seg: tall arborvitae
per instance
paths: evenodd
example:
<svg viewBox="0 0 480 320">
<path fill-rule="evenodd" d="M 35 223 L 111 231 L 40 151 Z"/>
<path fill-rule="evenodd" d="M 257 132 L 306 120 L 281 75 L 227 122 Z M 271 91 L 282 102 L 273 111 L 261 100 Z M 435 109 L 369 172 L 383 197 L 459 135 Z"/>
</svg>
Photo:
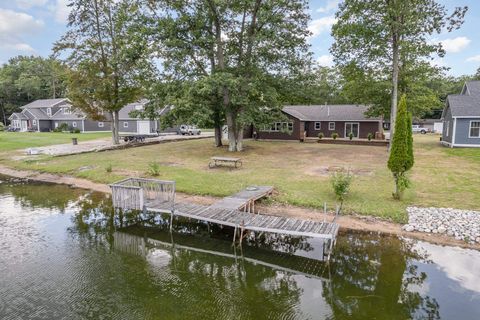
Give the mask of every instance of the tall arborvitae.
<svg viewBox="0 0 480 320">
<path fill-rule="evenodd" d="M 407 112 L 407 139 L 408 155 L 409 159 L 407 167 L 407 171 L 411 169 L 413 167 L 414 163 L 413 143 L 412 126 L 412 114 L 411 112 Z"/>
<path fill-rule="evenodd" d="M 392 138 L 390 156 L 388 162 L 388 167 L 393 174 L 395 183 L 395 190 L 392 196 L 396 199 L 400 199 L 403 192 L 408 186 L 409 182 L 406 173 L 413 165 L 413 156 L 409 151 L 412 146 L 409 142 L 411 138 L 411 126 L 409 127 L 410 120 L 408 120 L 409 116 L 406 105 L 406 98 L 403 94 L 398 106 L 397 117 L 397 126 Z"/>
</svg>

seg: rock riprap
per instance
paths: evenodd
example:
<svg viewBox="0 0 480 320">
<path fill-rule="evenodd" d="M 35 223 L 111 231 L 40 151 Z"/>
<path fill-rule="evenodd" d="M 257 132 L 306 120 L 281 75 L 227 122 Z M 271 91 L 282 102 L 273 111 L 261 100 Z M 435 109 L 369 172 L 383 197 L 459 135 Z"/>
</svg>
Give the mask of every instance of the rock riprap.
<svg viewBox="0 0 480 320">
<path fill-rule="evenodd" d="M 445 234 L 459 240 L 463 240 L 470 243 L 480 243 L 480 212 L 476 211 L 447 208 L 432 208 L 408 207 L 407 210 L 409 219 L 407 224 L 403 226 L 403 230 L 410 232 L 414 231 L 427 233 L 440 234 Z"/>
</svg>

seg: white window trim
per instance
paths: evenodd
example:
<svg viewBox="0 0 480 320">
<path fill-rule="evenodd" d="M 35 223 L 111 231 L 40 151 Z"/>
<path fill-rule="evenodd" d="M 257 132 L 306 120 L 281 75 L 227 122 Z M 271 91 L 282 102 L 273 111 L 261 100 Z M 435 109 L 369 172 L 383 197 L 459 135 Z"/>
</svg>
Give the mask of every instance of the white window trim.
<svg viewBox="0 0 480 320">
<path fill-rule="evenodd" d="M 471 120 L 469 124 L 469 129 L 468 133 L 469 135 L 468 137 L 472 139 L 479 139 L 480 137 L 480 125 L 479 128 L 479 136 L 471 136 L 472 123 L 475 122 L 476 122 L 480 123 L 480 120 Z"/>
<path fill-rule="evenodd" d="M 71 114 L 71 109 L 66 107 L 64 108 L 63 109 L 63 114 Z"/>
<path fill-rule="evenodd" d="M 344 136 L 345 138 L 349 138 L 349 136 L 347 134 L 346 128 L 347 124 L 357 124 L 358 126 L 358 133 L 357 137 L 354 136 L 354 138 L 358 138 L 356 139 L 360 138 L 360 123 L 358 122 L 345 122 L 344 127 Z"/>
<path fill-rule="evenodd" d="M 336 123 L 334 122 L 329 122 L 328 129 L 329 127 L 329 131 L 334 131 L 336 126 Z M 333 124 L 333 129 L 332 127 Z"/>
<path fill-rule="evenodd" d="M 314 129 L 317 130 L 321 130 L 321 122 L 314 122 Z"/>
<path fill-rule="evenodd" d="M 446 137 L 449 137 L 449 127 L 450 121 L 447 121 L 445 122 L 446 126 Z"/>
<path fill-rule="evenodd" d="M 76 122 L 72 122 L 72 127 L 76 128 L 77 127 L 77 123 Z"/>
<path fill-rule="evenodd" d="M 32 120 L 32 125 L 36 125 L 35 126 L 37 125 L 37 120 L 35 119 Z"/>
<path fill-rule="evenodd" d="M 98 122 L 98 127 L 103 128 L 104 126 L 104 122 Z"/>
<path fill-rule="evenodd" d="M 128 128 L 128 123 L 129 122 L 125 121 L 123 123 L 123 128 Z"/>
<path fill-rule="evenodd" d="M 50 107 L 46 109 L 46 112 L 48 116 L 52 116 L 52 110 Z"/>
</svg>

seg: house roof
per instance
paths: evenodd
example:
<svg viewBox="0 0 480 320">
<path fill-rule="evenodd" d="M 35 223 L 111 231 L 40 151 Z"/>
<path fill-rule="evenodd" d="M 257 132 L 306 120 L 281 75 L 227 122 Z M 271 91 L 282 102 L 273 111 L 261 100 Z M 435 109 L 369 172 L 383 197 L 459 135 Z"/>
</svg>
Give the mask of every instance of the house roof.
<svg viewBox="0 0 480 320">
<path fill-rule="evenodd" d="M 480 81 L 469 81 L 465 83 L 465 85 L 462 94 L 448 95 L 447 100 L 447 107 L 450 107 L 452 116 L 455 117 L 459 117 L 480 116 Z M 445 117 L 445 110 L 443 115 Z"/>
<path fill-rule="evenodd" d="M 283 109 L 284 112 L 302 121 L 369 121 L 367 120 L 375 121 L 379 121 L 382 119 L 378 117 L 368 117 L 364 114 L 368 111 L 368 107 L 363 105 L 311 105 L 309 106 L 301 105 L 295 106 L 285 106 Z"/>
<path fill-rule="evenodd" d="M 129 113 L 135 110 L 140 110 L 138 111 L 144 110 L 145 106 L 150 102 L 148 99 L 142 99 L 138 101 L 133 103 L 128 104 L 119 111 L 119 119 L 122 120 L 133 120 L 142 119 L 138 117 L 136 118 L 131 117 Z M 160 110 L 160 111 L 156 113 L 160 116 L 162 116 L 169 112 L 172 108 L 171 106 L 166 106 Z"/>
<path fill-rule="evenodd" d="M 480 97 L 480 81 L 467 81 L 465 84 L 466 92 L 465 93 L 471 96 L 475 96 Z"/>
<path fill-rule="evenodd" d="M 52 120 L 81 120 L 86 118 L 86 116 L 82 113 L 81 112 L 74 109 L 71 109 L 71 113 L 69 114 L 65 114 L 63 108 L 61 108 L 54 114 L 49 118 Z M 65 107 L 71 108 L 71 107 L 70 103 L 66 105 L 62 107 Z"/>
<path fill-rule="evenodd" d="M 36 100 L 26 105 L 21 107 L 23 109 L 27 108 L 28 109 L 33 109 L 44 108 L 53 107 L 68 101 L 68 99 L 66 98 L 59 98 L 55 99 L 42 99 Z"/>
<path fill-rule="evenodd" d="M 25 109 L 22 111 L 28 118 L 42 120 L 49 120 L 50 118 L 43 110 L 34 108 L 27 108 L 29 109 Z M 31 114 L 31 118 L 30 116 Z"/>
<path fill-rule="evenodd" d="M 28 120 L 29 118 L 25 115 L 22 113 L 12 113 L 9 118 L 10 121 L 13 117 L 14 117 L 19 120 Z"/>
</svg>

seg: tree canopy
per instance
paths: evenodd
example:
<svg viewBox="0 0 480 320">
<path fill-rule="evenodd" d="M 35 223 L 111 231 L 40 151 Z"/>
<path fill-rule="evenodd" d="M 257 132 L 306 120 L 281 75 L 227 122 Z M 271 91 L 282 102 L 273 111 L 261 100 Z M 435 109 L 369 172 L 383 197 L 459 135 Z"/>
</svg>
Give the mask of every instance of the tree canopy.
<svg viewBox="0 0 480 320">
<path fill-rule="evenodd" d="M 130 1 L 102 0 L 72 0 L 71 5 L 72 10 L 69 16 L 68 30 L 55 45 L 55 52 L 67 52 L 65 62 L 71 69 L 68 75 L 68 97 L 74 106 L 82 110 L 94 118 L 101 118 L 103 112 L 107 112 L 112 120 L 112 139 L 115 144 L 119 143 L 118 133 L 119 129 L 119 110 L 129 103 L 136 101 L 142 96 L 146 81 L 152 71 L 147 40 L 132 30 L 139 12 L 139 7 Z"/>
<path fill-rule="evenodd" d="M 352 84 L 351 89 L 355 92 L 362 103 L 371 104 L 377 109 L 373 112 L 386 114 L 385 101 L 388 96 L 390 103 L 391 133 L 394 131 L 399 85 L 401 93 L 413 95 L 412 100 L 418 99 L 417 106 L 424 102 L 428 106 L 432 105 L 434 94 L 425 87 L 419 85 L 434 69 L 427 62 L 435 54 L 441 56 L 445 53 L 440 43 L 432 42 L 430 36 L 445 31 L 451 31 L 460 27 L 467 9 L 466 7 L 458 7 L 449 15 L 446 7 L 435 0 L 413 0 L 409 1 L 397 0 L 345 0 L 339 5 L 339 9 L 336 14 L 337 21 L 333 26 L 332 31 L 335 41 L 331 49 L 336 64 L 342 68 L 348 83 Z M 370 85 L 370 93 L 364 94 L 359 91 Z"/>
</svg>

